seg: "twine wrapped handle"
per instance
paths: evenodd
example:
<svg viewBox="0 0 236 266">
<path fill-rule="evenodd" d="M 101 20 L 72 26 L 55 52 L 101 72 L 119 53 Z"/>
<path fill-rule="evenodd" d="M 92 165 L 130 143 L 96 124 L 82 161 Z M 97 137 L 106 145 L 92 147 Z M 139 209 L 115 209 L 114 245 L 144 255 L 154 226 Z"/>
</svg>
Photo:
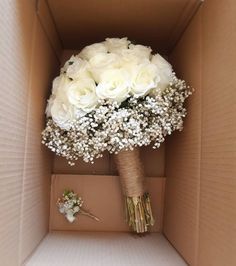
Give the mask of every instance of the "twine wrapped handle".
<svg viewBox="0 0 236 266">
<path fill-rule="evenodd" d="M 146 191 L 145 181 L 144 177 L 144 173 L 140 157 L 139 149 L 137 148 L 132 150 L 122 151 L 115 155 L 115 161 L 119 172 L 121 183 L 123 193 L 125 197 L 126 217 L 127 221 L 129 225 L 135 232 L 140 233 L 144 233 L 148 231 L 149 226 L 152 226 L 154 223 L 151 207 L 149 194 Z"/>
<path fill-rule="evenodd" d="M 115 155 L 115 160 L 120 176 L 121 184 L 124 195 L 130 197 L 137 197 L 144 194 L 145 190 L 144 173 L 142 165 L 140 161 L 139 149 L 135 148 L 137 149 L 132 150 L 122 151 Z"/>
</svg>

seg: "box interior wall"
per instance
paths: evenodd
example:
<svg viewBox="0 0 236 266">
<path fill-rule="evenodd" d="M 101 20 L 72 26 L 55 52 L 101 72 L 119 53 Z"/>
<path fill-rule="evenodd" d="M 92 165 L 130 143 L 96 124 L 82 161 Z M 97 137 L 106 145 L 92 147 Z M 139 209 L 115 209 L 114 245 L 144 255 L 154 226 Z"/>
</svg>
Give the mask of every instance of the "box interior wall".
<svg viewBox="0 0 236 266">
<path fill-rule="evenodd" d="M 166 1 L 162 0 L 138 1 L 133 0 L 125 1 L 114 0 L 109 3 L 95 0 L 81 1 L 64 0 L 12 1 L 2 0 L 0 4 L 1 16 L 0 30 L 1 50 L 0 58 L 2 79 L 0 96 L 0 184 L 1 188 L 0 199 L 1 214 L 0 225 L 0 256 L 2 265 L 10 266 L 21 265 L 33 252 L 49 230 L 51 175 L 63 174 L 98 175 L 113 176 L 117 174 L 112 158 L 107 154 L 92 167 L 80 161 L 75 168 L 68 167 L 64 160 L 53 155 L 41 145 L 40 134 L 45 124 L 44 110 L 50 91 L 51 81 L 58 73 L 61 63 L 71 54 L 87 44 L 102 40 L 106 37 L 126 36 L 143 44 L 152 46 L 154 50 L 169 58 L 177 74 L 195 88 L 194 94 L 187 102 L 188 114 L 186 118 L 183 132 L 172 134 L 157 152 L 149 148 L 141 149 L 146 175 L 153 178 L 166 177 L 163 225 L 159 228 L 188 264 L 197 266 L 222 265 L 232 266 L 236 264 L 236 230 L 235 226 L 236 216 L 235 206 L 236 198 L 236 147 L 235 124 L 236 102 L 235 78 L 236 4 L 235 0 L 220 1 L 208 0 L 204 2 L 195 0 Z"/>
</svg>

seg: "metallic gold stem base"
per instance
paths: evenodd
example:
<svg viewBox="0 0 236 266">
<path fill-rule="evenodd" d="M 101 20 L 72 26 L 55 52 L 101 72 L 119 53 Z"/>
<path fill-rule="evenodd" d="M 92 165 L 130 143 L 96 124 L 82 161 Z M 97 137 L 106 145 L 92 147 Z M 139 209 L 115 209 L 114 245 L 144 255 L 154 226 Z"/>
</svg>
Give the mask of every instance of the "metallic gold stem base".
<svg viewBox="0 0 236 266">
<path fill-rule="evenodd" d="M 149 227 L 154 225 L 154 219 L 152 213 L 149 194 L 145 193 L 144 195 L 137 197 L 125 197 L 125 201 L 126 215 L 127 222 L 134 232 L 138 233 L 144 233 L 148 231 Z"/>
</svg>

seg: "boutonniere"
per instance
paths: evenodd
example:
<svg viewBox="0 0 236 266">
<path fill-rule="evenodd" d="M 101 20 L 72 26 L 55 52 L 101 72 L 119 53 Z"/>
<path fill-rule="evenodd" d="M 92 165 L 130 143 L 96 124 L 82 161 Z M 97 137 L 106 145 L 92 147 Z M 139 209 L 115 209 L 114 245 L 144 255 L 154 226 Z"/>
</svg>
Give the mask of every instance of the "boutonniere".
<svg viewBox="0 0 236 266">
<path fill-rule="evenodd" d="M 67 220 L 71 223 L 73 223 L 75 220 L 77 215 L 80 214 L 85 215 L 97 221 L 99 221 L 99 218 L 82 208 L 83 204 L 83 201 L 81 197 L 77 195 L 74 191 L 69 189 L 65 189 L 63 193 L 61 198 L 58 198 L 57 203 L 58 209 L 60 213 L 64 215 Z"/>
</svg>

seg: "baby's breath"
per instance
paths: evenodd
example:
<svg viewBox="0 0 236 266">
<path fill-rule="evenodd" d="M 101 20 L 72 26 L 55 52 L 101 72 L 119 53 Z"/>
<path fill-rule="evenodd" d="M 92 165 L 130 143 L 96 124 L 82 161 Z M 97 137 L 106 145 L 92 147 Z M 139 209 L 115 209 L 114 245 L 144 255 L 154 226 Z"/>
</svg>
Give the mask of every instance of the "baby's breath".
<svg viewBox="0 0 236 266">
<path fill-rule="evenodd" d="M 48 119 L 45 130 L 42 133 L 42 143 L 58 155 L 65 157 L 72 166 L 81 156 L 84 161 L 93 163 L 96 158 L 102 157 L 104 150 L 113 153 L 117 153 L 123 149 L 127 150 L 136 147 L 146 146 L 153 143 L 153 149 L 158 148 L 165 139 L 166 136 L 177 130 L 181 131 L 183 127 L 183 119 L 186 115 L 186 110 L 184 106 L 185 99 L 192 93 L 190 89 L 183 80 L 177 79 L 173 73 L 174 77 L 172 83 L 161 93 L 155 94 L 155 91 L 147 96 L 138 99 L 131 95 L 126 101 L 119 105 L 118 103 L 109 101 L 101 100 L 98 107 L 89 113 L 73 122 L 68 130 L 60 128 L 51 118 Z"/>
</svg>

